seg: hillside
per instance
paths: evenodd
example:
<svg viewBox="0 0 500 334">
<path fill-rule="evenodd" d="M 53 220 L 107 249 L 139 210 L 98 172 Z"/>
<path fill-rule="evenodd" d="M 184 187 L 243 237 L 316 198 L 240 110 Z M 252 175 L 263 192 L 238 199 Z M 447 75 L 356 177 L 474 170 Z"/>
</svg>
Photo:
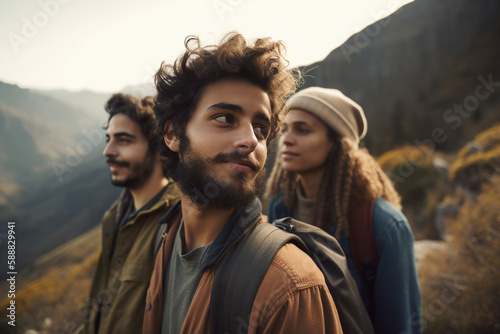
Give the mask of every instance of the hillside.
<svg viewBox="0 0 500 334">
<path fill-rule="evenodd" d="M 359 103 L 364 108 L 368 120 L 369 128 L 365 143 L 372 153 L 379 154 L 402 145 L 433 141 L 437 149 L 453 152 L 470 140 L 477 132 L 485 129 L 495 122 L 500 122 L 500 113 L 493 111 L 500 106 L 500 46 L 498 42 L 500 38 L 500 2 L 493 0 L 443 0 L 438 2 L 431 0 L 418 0 L 404 6 L 389 17 L 378 21 L 352 36 L 342 45 L 331 52 L 324 60 L 304 67 L 306 74 L 303 88 L 314 85 L 338 88 Z M 437 141 L 433 137 L 434 128 L 445 133 Z M 479 85 L 487 86 L 478 90 Z"/>
<path fill-rule="evenodd" d="M 445 216 L 447 236 L 441 247 L 426 252 L 420 262 L 418 267 L 423 299 L 424 329 L 429 333 L 492 333 L 500 331 L 500 282 L 498 278 L 500 271 L 500 244 L 498 240 L 500 233 L 500 195 L 498 191 L 500 184 L 500 126 L 495 126 L 479 134 L 461 150 L 451 167 L 449 176 L 453 184 L 453 190 L 448 193 L 442 204 L 442 208 L 451 208 Z"/>
<path fill-rule="evenodd" d="M 30 328 L 39 330 L 44 329 L 52 333 L 71 332 L 83 322 L 84 318 L 80 316 L 90 289 L 90 281 L 100 249 L 100 229 L 97 227 L 91 230 L 35 260 L 23 273 L 18 276 L 17 285 L 18 293 L 16 294 L 17 320 L 16 333 L 22 333 Z M 11 333 L 12 327 L 7 325 L 6 318 L 0 320 L 0 332 L 5 333 Z M 2 300 L 1 307 L 6 307 L 6 300 Z"/>
<path fill-rule="evenodd" d="M 18 259 L 17 264 L 20 269 L 34 259 L 36 255 L 45 253 L 55 248 L 63 243 L 84 233 L 99 223 L 105 211 L 119 195 L 121 189 L 111 185 L 109 178 L 109 172 L 103 162 L 97 163 L 94 159 L 94 166 L 82 167 L 82 171 L 62 183 L 56 182 L 48 182 L 40 183 L 38 187 L 31 188 L 31 192 L 24 194 L 23 198 L 17 203 L 17 212 L 15 221 L 19 222 L 17 226 L 18 240 Z"/>
<path fill-rule="evenodd" d="M 82 160 L 94 151 L 96 147 L 104 143 L 101 126 L 98 121 L 79 109 L 72 107 L 50 97 L 13 85 L 0 82 L 0 182 L 0 214 L 6 210 L 12 211 L 18 198 L 23 196 L 18 192 L 31 186 L 39 180 L 49 178 L 51 173 L 55 176 L 54 164 L 72 165 L 74 168 Z M 88 137 L 92 137 L 92 142 L 88 145 Z"/>
<path fill-rule="evenodd" d="M 109 172 L 102 156 L 104 145 L 104 133 L 102 123 L 85 111 L 95 107 L 95 100 L 102 99 L 102 95 L 97 94 L 96 99 L 89 99 L 89 105 L 82 104 L 80 109 L 73 107 L 51 97 L 26 89 L 0 82 L 0 220 L 5 221 L 17 221 L 18 245 L 17 270 L 20 270 L 37 256 L 53 249 L 66 241 L 78 236 L 98 224 L 105 210 L 121 191 L 111 185 L 109 179 Z M 0 256 L 5 258 L 7 249 L 2 247 L 0 251 Z M 5 224 L 0 232 L 5 237 L 6 228 Z M 4 278 L 6 270 L 3 270 L 0 278 Z M 102 116 L 107 116 L 100 105 Z"/>
<path fill-rule="evenodd" d="M 91 129 L 96 127 L 96 122 L 85 113 L 80 110 L 60 102 L 50 97 L 13 85 L 0 82 L 0 105 L 2 118 L 5 122 L 1 123 L 3 128 L 10 136 L 8 141 L 1 143 L 0 149 L 5 149 L 5 146 L 10 147 L 11 151 L 17 151 L 17 145 L 27 134 L 30 140 L 34 140 L 33 150 L 52 159 L 66 153 L 65 145 L 76 145 L 77 141 L 82 138 L 82 129 Z M 18 159 L 11 159 L 14 164 Z"/>
<path fill-rule="evenodd" d="M 111 95 L 110 93 L 99 93 L 86 90 L 75 92 L 71 92 L 63 90 L 35 90 L 34 92 L 47 96 L 83 112 L 92 117 L 93 119 L 100 120 L 104 119 L 106 115 L 103 112 L 103 107 L 104 105 Z"/>
</svg>

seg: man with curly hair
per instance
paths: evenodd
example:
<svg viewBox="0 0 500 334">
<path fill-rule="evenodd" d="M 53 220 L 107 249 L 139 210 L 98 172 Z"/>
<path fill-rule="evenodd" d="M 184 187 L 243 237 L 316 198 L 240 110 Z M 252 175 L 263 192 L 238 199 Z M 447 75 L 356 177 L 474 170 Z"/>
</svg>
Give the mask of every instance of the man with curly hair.
<svg viewBox="0 0 500 334">
<path fill-rule="evenodd" d="M 249 318 L 230 319 L 232 330 L 210 320 L 210 313 L 229 305 L 231 297 L 217 299 L 211 293 L 217 274 L 237 248 L 249 241 L 255 225 L 266 223 L 258 197 L 265 185 L 264 167 L 270 142 L 276 136 L 283 115 L 286 99 L 295 91 L 296 79 L 286 67 L 283 43 L 266 38 L 257 40 L 250 46 L 240 34 L 232 33 L 225 37 L 219 45 L 202 47 L 198 38 L 192 37 L 185 40 L 186 52 L 172 65 L 163 64 L 156 75 L 157 96 L 155 108 L 162 144 L 162 161 L 166 171 L 177 182 L 181 192 L 181 200 L 160 222 L 166 228 L 159 245 L 152 277 L 147 297 L 143 333 L 212 333 L 235 332 L 262 333 L 341 333 L 341 329 L 337 311 L 322 274 L 309 257 L 295 245 L 287 244 L 278 251 L 267 271 L 255 297 Z M 243 277 L 244 281 L 252 282 L 252 277 Z"/>
<path fill-rule="evenodd" d="M 106 131 L 106 146 L 103 152 L 110 169 L 112 184 L 125 188 L 120 197 L 104 215 L 102 222 L 102 248 L 93 277 L 84 327 L 84 333 L 140 333 L 142 326 L 142 317 L 145 304 L 146 293 L 153 268 L 153 247 L 159 219 L 179 200 L 179 193 L 174 183 L 168 180 L 163 172 L 157 147 L 157 137 L 155 133 L 155 117 L 153 109 L 154 102 L 151 97 L 140 99 L 125 94 L 114 94 L 106 103 L 105 109 L 109 116 Z"/>
<path fill-rule="evenodd" d="M 347 258 L 350 272 L 355 279 L 365 306 L 371 318 L 376 333 L 422 333 L 420 289 L 413 248 L 414 237 L 406 218 L 401 211 L 400 198 L 391 182 L 366 149 L 358 147 L 367 130 L 367 123 L 362 107 L 338 90 L 319 87 L 309 87 L 293 95 L 287 102 L 289 112 L 285 121 L 276 164 L 268 183 L 268 212 L 269 221 L 285 217 L 291 217 L 318 226 L 337 238 Z M 362 262 L 355 262 L 355 255 L 363 252 Z M 371 244 L 375 250 L 371 253 L 363 251 Z M 362 227 L 350 230 L 353 225 Z"/>
</svg>

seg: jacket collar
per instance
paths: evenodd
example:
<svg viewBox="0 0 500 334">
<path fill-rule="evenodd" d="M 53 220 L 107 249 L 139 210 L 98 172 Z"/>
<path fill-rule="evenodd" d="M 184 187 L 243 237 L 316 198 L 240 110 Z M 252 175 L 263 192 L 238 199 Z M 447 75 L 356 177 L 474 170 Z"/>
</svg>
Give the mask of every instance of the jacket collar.
<svg viewBox="0 0 500 334">
<path fill-rule="evenodd" d="M 202 269 L 203 270 L 215 264 L 229 248 L 234 246 L 249 229 L 256 220 L 261 217 L 262 207 L 260 200 L 257 197 L 251 204 L 244 208 L 238 209 L 235 210 L 215 239 L 209 247 L 201 265 Z M 172 219 L 181 209 L 181 202 L 179 200 L 159 222 L 161 224 L 169 223 Z"/>
<path fill-rule="evenodd" d="M 140 211 L 144 213 L 145 213 L 157 210 L 158 209 L 165 206 L 169 206 L 180 199 L 180 195 L 177 184 L 172 181 L 169 181 L 169 182 L 162 191 L 163 191 L 163 193 L 160 199 L 150 208 L 146 210 Z"/>
<path fill-rule="evenodd" d="M 142 210 L 138 212 L 134 219 L 141 215 L 156 211 L 164 207 L 168 207 L 180 199 L 178 187 L 173 181 L 169 181 L 169 183 L 161 190 L 162 194 L 161 196 L 150 208 Z M 118 199 L 113 205 L 111 209 L 112 210 L 116 208 L 115 215 L 115 225 L 119 222 L 125 212 L 131 201 L 133 201 L 132 195 L 128 189 L 124 189 Z"/>
</svg>

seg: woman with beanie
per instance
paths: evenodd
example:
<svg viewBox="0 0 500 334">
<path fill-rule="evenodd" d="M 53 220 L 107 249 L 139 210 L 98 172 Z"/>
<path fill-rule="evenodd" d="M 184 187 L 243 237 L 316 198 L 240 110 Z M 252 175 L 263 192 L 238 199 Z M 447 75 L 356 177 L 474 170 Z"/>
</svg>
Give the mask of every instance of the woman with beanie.
<svg viewBox="0 0 500 334">
<path fill-rule="evenodd" d="M 400 198 L 390 181 L 367 150 L 357 147 L 367 131 L 366 118 L 360 106 L 337 90 L 317 87 L 311 87 L 294 94 L 287 103 L 289 112 L 285 121 L 276 164 L 268 182 L 267 195 L 269 199 L 268 212 L 269 221 L 285 217 L 291 217 L 318 226 L 337 238 L 346 255 L 349 268 L 356 282 L 366 308 L 372 320 L 376 333 L 422 333 L 421 297 L 413 249 L 414 238 L 406 218 L 401 211 Z M 366 253 L 370 242 L 374 253 L 368 265 L 355 263 L 352 252 Z"/>
</svg>

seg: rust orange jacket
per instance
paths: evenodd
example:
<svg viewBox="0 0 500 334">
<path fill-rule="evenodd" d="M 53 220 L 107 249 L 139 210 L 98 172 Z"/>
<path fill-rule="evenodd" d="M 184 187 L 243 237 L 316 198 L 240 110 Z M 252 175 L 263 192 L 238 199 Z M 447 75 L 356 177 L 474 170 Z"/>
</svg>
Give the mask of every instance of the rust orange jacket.
<svg viewBox="0 0 500 334">
<path fill-rule="evenodd" d="M 308 255 L 292 244 L 286 244 L 275 256 L 261 284 L 253 304 L 249 324 L 244 324 L 250 333 L 342 333 L 339 317 L 334 303 L 324 279 L 323 275 Z M 263 221 L 260 201 L 256 200 L 252 205 L 244 210 L 236 211 L 210 246 L 202 266 L 203 274 L 183 323 L 181 333 L 210 333 L 210 321 L 209 310 L 212 286 L 219 261 L 235 245 L 257 220 Z M 164 276 L 170 257 L 177 229 L 179 225 L 181 211 L 180 202 L 161 221 L 167 224 L 167 233 L 161 244 L 156 257 L 155 266 L 148 291 L 143 327 L 143 334 L 161 334 L 164 295 L 163 285 Z"/>
</svg>

